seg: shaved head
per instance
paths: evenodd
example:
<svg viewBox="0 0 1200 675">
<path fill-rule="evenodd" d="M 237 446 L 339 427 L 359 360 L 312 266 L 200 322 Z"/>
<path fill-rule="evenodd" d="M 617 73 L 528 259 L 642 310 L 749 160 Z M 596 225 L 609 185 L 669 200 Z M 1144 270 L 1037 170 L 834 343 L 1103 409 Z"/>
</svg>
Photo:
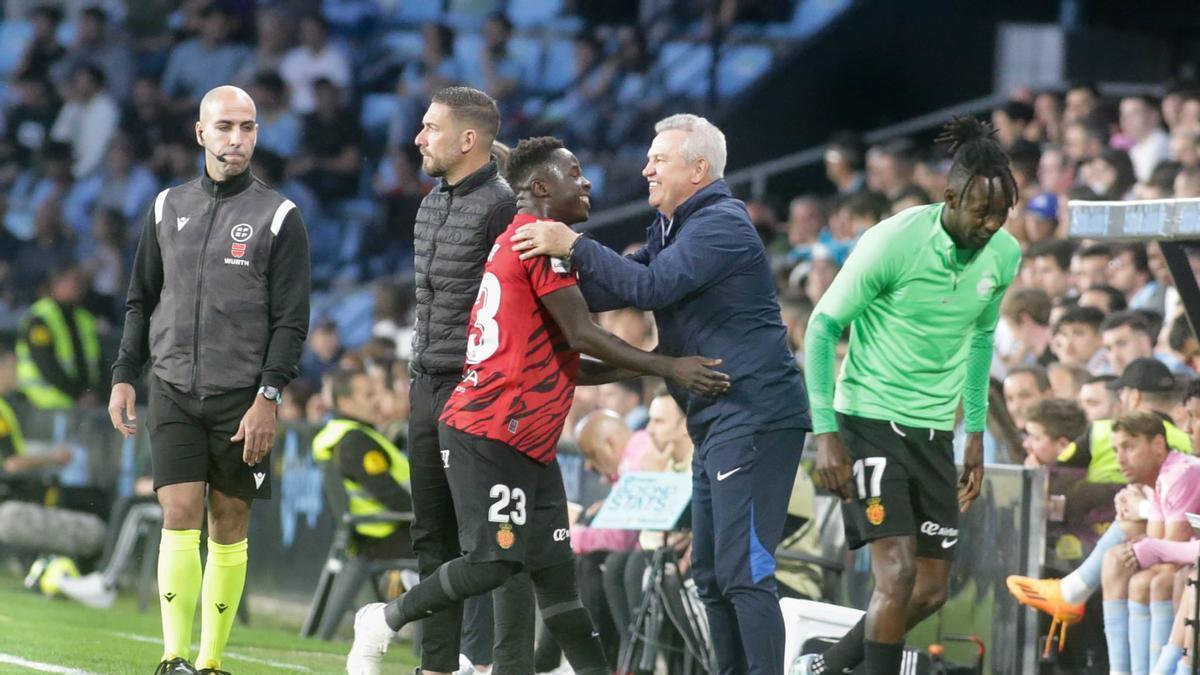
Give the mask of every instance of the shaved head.
<svg viewBox="0 0 1200 675">
<path fill-rule="evenodd" d="M 247 171 L 255 146 L 258 128 L 256 107 L 251 97 L 243 89 L 230 85 L 215 87 L 204 95 L 199 108 L 199 119 L 196 124 L 196 140 L 205 150 L 205 168 L 210 178 L 219 182 Z"/>
<path fill-rule="evenodd" d="M 608 476 L 615 476 L 624 450 L 632 434 L 619 414 L 611 410 L 604 409 L 593 412 L 581 420 L 578 427 L 577 440 L 580 449 L 586 460 L 600 472 Z"/>
</svg>

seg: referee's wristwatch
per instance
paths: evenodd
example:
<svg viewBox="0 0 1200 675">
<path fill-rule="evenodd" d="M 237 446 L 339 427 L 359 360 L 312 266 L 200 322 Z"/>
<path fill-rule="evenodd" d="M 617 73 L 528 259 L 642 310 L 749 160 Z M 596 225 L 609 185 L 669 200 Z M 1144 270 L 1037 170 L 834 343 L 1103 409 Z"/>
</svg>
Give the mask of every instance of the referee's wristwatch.
<svg viewBox="0 0 1200 675">
<path fill-rule="evenodd" d="M 267 385 L 262 385 L 258 390 L 258 395 L 271 401 L 278 405 L 282 404 L 283 396 L 281 390 L 273 386 Z"/>
</svg>

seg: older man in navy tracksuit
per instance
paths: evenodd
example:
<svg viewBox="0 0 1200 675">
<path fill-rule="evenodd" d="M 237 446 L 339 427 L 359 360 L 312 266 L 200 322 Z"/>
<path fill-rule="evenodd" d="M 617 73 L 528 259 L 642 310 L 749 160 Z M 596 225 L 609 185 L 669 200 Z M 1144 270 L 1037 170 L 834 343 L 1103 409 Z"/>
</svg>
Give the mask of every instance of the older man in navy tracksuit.
<svg viewBox="0 0 1200 675">
<path fill-rule="evenodd" d="M 628 306 L 654 311 L 659 333 L 658 352 L 672 356 L 695 354 L 723 360 L 718 369 L 730 374 L 732 387 L 723 398 L 703 398 L 671 385 L 671 393 L 687 415 L 688 427 L 696 448 L 693 461 L 693 574 L 709 618 L 720 674 L 778 675 L 783 669 L 784 630 L 774 582 L 774 552 L 782 535 L 788 502 L 810 418 L 804 384 L 790 354 L 767 256 L 743 203 L 733 197 L 722 177 L 726 155 L 724 134 L 702 117 L 678 114 L 659 122 L 643 175 L 649 180 L 650 202 L 660 214 L 647 233 L 647 245 L 626 258 L 558 223 L 529 224 L 514 237 L 523 253 L 568 257 L 577 269 L 585 296 L 594 312 Z"/>
</svg>

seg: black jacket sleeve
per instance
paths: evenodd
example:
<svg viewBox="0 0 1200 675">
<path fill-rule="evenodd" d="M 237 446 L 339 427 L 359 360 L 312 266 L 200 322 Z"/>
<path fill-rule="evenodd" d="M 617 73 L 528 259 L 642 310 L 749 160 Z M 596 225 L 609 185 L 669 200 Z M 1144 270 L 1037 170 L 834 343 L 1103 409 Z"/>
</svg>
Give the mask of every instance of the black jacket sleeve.
<svg viewBox="0 0 1200 675">
<path fill-rule="evenodd" d="M 260 383 L 282 389 L 299 374 L 299 363 L 309 324 L 310 269 L 310 255 L 306 228 L 298 209 L 293 208 L 286 217 L 272 247 L 268 272 L 270 337 Z"/>
<path fill-rule="evenodd" d="M 496 240 L 508 227 L 511 223 L 517 211 L 516 202 L 503 202 L 492 208 L 486 224 L 487 236 L 487 241 L 489 245 L 493 244 Z"/>
<path fill-rule="evenodd" d="M 360 485 L 376 499 L 390 510 L 404 512 L 412 510 L 412 499 L 407 489 L 392 478 L 390 474 L 390 461 L 387 453 L 380 448 L 365 434 L 358 431 L 351 431 L 344 436 L 338 447 L 338 467 L 341 474 Z"/>
<path fill-rule="evenodd" d="M 163 283 L 163 267 L 152 207 L 147 213 L 145 225 L 138 245 L 127 296 L 124 329 L 117 357 L 112 368 L 113 383 L 134 383 L 140 376 L 143 368 L 149 357 L 149 330 L 150 318 L 160 299 Z"/>
<path fill-rule="evenodd" d="M 64 370 L 56 357 L 54 339 L 48 326 L 42 319 L 31 319 L 26 328 L 24 338 L 29 346 L 31 357 L 46 382 L 72 398 L 79 398 L 87 389 L 86 377 L 72 377 Z"/>
</svg>

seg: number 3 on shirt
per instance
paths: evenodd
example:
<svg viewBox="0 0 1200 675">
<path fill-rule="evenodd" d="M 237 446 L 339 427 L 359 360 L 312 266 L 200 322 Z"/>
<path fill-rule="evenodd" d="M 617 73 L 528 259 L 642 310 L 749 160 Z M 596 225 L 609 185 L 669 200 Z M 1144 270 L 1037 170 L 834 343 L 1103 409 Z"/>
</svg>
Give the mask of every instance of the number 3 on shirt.
<svg viewBox="0 0 1200 675">
<path fill-rule="evenodd" d="M 478 364 L 493 355 L 499 349 L 499 326 L 495 318 L 500 308 L 501 296 L 501 286 L 497 277 L 490 271 L 483 276 L 475 304 L 474 322 L 468 332 L 466 359 L 467 364 Z"/>
</svg>

